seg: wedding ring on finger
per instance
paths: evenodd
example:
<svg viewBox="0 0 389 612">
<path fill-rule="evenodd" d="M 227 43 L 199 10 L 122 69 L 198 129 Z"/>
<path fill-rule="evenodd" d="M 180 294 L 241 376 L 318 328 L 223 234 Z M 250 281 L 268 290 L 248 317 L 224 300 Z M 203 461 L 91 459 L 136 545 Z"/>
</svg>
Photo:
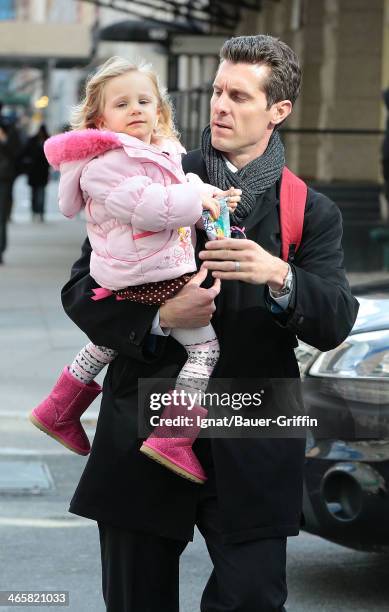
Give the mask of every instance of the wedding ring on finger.
<svg viewBox="0 0 389 612">
<path fill-rule="evenodd" d="M 239 261 L 235 261 L 235 272 L 239 272 L 240 270 L 240 263 Z"/>
</svg>

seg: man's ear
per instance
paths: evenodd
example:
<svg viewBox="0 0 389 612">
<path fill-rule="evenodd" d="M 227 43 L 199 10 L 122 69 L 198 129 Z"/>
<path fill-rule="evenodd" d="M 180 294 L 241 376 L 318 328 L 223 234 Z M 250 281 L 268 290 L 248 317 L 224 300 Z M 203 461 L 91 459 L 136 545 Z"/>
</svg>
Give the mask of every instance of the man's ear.
<svg viewBox="0 0 389 612">
<path fill-rule="evenodd" d="M 291 101 L 287 100 L 283 100 L 274 104 L 271 109 L 271 117 L 272 115 L 271 122 L 275 125 L 277 125 L 284 121 L 288 117 L 292 110 L 292 105 Z"/>
</svg>

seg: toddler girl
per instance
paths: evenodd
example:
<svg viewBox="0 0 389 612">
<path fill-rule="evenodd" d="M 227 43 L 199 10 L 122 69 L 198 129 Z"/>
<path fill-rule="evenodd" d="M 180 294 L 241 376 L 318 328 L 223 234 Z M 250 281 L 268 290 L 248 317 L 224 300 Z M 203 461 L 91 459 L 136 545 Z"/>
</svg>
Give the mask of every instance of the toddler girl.
<svg viewBox="0 0 389 612">
<path fill-rule="evenodd" d="M 170 103 L 165 93 L 160 89 L 156 75 L 145 66 L 137 66 L 115 56 L 108 61 L 88 80 L 85 98 L 75 111 L 70 132 L 52 137 L 45 143 L 45 153 L 52 166 L 60 171 L 59 206 L 65 216 L 72 217 L 84 207 L 89 239 L 92 247 L 90 273 L 98 285 L 92 300 L 114 294 L 116 299 L 127 299 L 147 304 L 162 304 L 189 282 L 196 269 L 190 228 L 201 218 L 203 209 L 207 209 L 214 217 L 218 216 L 218 202 L 213 198 L 229 195 L 229 207 L 235 208 L 240 198 L 240 190 L 224 192 L 203 183 L 195 174 L 184 175 L 181 164 L 181 154 L 184 150 L 179 143 L 174 128 Z M 102 389 L 93 378 L 118 355 L 114 350 L 89 343 L 78 354 L 70 366 L 66 366 L 48 397 L 32 411 L 30 418 L 33 424 L 75 452 L 84 455 L 90 452 L 89 442 L 79 418 Z M 202 484 L 207 477 L 192 450 L 192 444 L 200 429 L 194 426 L 180 433 L 180 437 L 168 437 L 168 433 L 161 425 L 142 444 L 141 451 L 180 475 Z M 177 386 L 183 388 L 196 378 L 195 388 L 204 391 L 219 355 L 219 344 L 212 325 L 198 329 L 173 329 L 170 335 L 187 349 L 189 358 L 177 379 Z M 193 418 L 206 415 L 206 410 L 197 405 L 190 413 Z M 183 412 L 183 407 L 169 407 L 169 416 Z"/>
</svg>

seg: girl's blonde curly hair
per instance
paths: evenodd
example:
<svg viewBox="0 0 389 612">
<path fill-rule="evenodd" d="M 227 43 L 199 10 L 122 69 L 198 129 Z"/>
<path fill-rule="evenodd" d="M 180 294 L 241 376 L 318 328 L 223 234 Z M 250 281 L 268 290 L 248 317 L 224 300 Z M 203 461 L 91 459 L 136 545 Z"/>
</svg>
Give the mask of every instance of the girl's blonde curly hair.
<svg viewBox="0 0 389 612">
<path fill-rule="evenodd" d="M 71 128 L 75 130 L 98 127 L 98 120 L 101 115 L 104 104 L 104 91 L 106 83 L 112 78 L 125 74 L 132 71 L 138 71 L 148 76 L 152 83 L 157 98 L 160 111 L 159 121 L 152 138 L 153 141 L 162 138 L 168 138 L 178 140 L 179 135 L 175 127 L 173 109 L 171 102 L 166 90 L 160 86 L 158 78 L 154 71 L 151 69 L 151 65 L 143 62 L 133 63 L 119 56 L 114 56 L 109 59 L 94 73 L 88 77 L 85 88 L 85 97 L 78 105 L 73 108 L 70 122 Z"/>
</svg>

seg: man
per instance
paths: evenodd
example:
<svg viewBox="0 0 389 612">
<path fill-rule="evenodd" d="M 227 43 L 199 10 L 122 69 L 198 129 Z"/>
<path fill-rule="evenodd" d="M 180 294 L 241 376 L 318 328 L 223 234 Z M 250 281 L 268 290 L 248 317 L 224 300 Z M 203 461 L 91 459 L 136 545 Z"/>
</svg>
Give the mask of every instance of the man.
<svg viewBox="0 0 389 612">
<path fill-rule="evenodd" d="M 0 118 L 0 264 L 3 264 L 3 255 L 7 246 L 7 229 L 9 202 L 12 195 L 13 172 L 14 160 L 14 153 L 9 135 L 9 128 Z"/>
<path fill-rule="evenodd" d="M 222 351 L 213 376 L 220 378 L 252 379 L 299 378 L 294 351 L 296 336 L 324 351 L 335 347 L 347 336 L 355 320 L 358 306 L 349 290 L 343 267 L 341 216 L 336 206 L 323 195 L 308 190 L 302 241 L 292 264 L 280 259 L 279 186 L 284 163 L 283 147 L 276 128 L 287 118 L 300 89 L 300 70 L 297 57 L 287 45 L 269 36 L 235 37 L 224 44 L 211 102 L 211 126 L 204 131 L 201 151 L 190 152 L 184 159 L 184 168 L 223 189 L 232 185 L 242 189 L 242 200 L 233 216 L 234 224 L 245 228 L 247 240 L 224 239 L 207 245 L 201 232 L 197 235 L 197 250 L 203 266 L 195 281 L 160 308 L 110 300 L 97 302 L 92 314 L 87 298 L 95 284 L 88 275 L 90 246 L 85 242 L 81 259 L 74 265 L 72 278 L 63 290 L 63 303 L 68 314 L 96 343 L 117 349 L 120 355 L 110 367 L 105 378 L 103 400 L 91 455 L 71 504 L 70 511 L 99 521 L 103 572 L 103 590 L 108 612 L 178 612 L 178 558 L 192 536 L 195 523 L 204 536 L 214 568 L 202 596 L 201 612 L 281 612 L 287 596 L 285 573 L 287 536 L 298 535 L 301 517 L 302 482 L 305 442 L 300 438 L 218 438 L 197 440 L 193 447 L 209 478 L 202 487 L 180 478 L 140 454 L 137 436 L 137 378 L 176 377 L 186 358 L 185 350 L 171 339 L 149 335 L 158 333 L 158 323 L 167 336 L 169 327 L 202 327 L 212 319 Z M 215 279 L 208 288 L 199 287 L 209 269 Z M 151 350 L 151 339 L 158 345 Z"/>
<path fill-rule="evenodd" d="M 18 173 L 20 172 L 19 162 L 23 147 L 23 139 L 21 131 L 17 127 L 17 117 L 7 117 L 3 115 L 3 104 L 0 100 L 0 121 L 7 134 L 7 143 L 9 163 L 9 174 L 8 178 L 9 184 L 6 204 L 5 207 L 5 214 L 7 222 L 11 220 L 11 216 L 13 204 L 13 186 Z"/>
</svg>

